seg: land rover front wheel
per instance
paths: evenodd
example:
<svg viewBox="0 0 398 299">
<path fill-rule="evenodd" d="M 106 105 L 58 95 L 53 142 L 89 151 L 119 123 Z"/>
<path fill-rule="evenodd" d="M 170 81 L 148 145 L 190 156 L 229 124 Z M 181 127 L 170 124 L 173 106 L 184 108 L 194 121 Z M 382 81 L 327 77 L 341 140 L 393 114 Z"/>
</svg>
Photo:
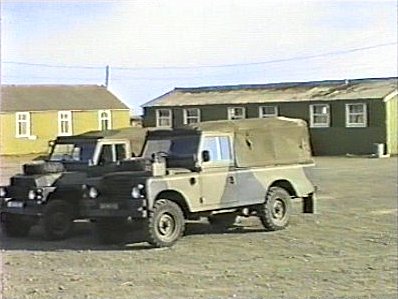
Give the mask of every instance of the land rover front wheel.
<svg viewBox="0 0 398 299">
<path fill-rule="evenodd" d="M 11 214 L 9 213 L 5 213 L 2 218 L 2 224 L 1 222 L 3 232 L 9 237 L 26 237 L 29 233 L 31 227 L 30 223 L 24 220 L 18 215 Z"/>
<path fill-rule="evenodd" d="M 45 238 L 48 240 L 61 240 L 67 238 L 70 234 L 73 228 L 73 214 L 71 205 L 65 201 L 61 200 L 51 200 L 47 205 L 44 212 L 43 219 L 43 226 Z"/>
<path fill-rule="evenodd" d="M 266 230 L 271 231 L 280 230 L 285 228 L 288 224 L 291 211 L 291 205 L 290 196 L 288 192 L 284 189 L 280 187 L 271 187 L 268 191 L 266 195 L 265 202 L 259 207 L 258 211 L 258 215 L 262 223 Z"/>
<path fill-rule="evenodd" d="M 152 211 L 149 215 L 147 221 L 148 238 L 148 242 L 155 247 L 169 247 L 173 245 L 183 234 L 185 227 L 185 222 L 183 213 L 180 207 L 175 203 L 169 200 L 164 199 L 160 199 L 155 203 Z"/>
</svg>

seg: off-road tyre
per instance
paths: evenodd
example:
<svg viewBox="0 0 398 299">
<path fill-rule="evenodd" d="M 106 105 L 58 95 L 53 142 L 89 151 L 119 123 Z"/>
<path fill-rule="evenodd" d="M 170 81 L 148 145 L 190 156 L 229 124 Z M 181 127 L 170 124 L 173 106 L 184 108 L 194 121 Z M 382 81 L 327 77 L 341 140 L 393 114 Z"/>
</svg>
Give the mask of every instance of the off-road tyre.
<svg viewBox="0 0 398 299">
<path fill-rule="evenodd" d="M 221 214 L 210 215 L 208 218 L 209 223 L 212 225 L 213 229 L 214 229 L 218 231 L 223 231 L 231 227 L 232 227 L 236 220 L 237 216 L 235 213 L 219 213 Z"/>
<path fill-rule="evenodd" d="M 57 173 L 65 171 L 65 169 L 62 163 L 58 162 L 40 161 L 35 161 L 23 165 L 23 170 L 24 174 L 29 175 L 38 174 Z"/>
<path fill-rule="evenodd" d="M 95 221 L 95 225 L 97 238 L 100 244 L 119 244 L 124 242 L 127 234 L 127 225 L 124 219 L 116 218 L 108 218 L 104 219 L 98 219 Z"/>
<path fill-rule="evenodd" d="M 73 206 L 69 203 L 63 200 L 53 200 L 48 202 L 45 208 L 43 215 L 43 227 L 44 235 L 46 240 L 62 240 L 67 238 L 71 235 L 73 228 L 74 213 L 73 212 Z"/>
<path fill-rule="evenodd" d="M 265 202 L 259 206 L 258 211 L 258 215 L 264 227 L 268 231 L 274 231 L 284 229 L 288 224 L 291 212 L 291 197 L 288 192 L 284 189 L 280 187 L 271 187 L 268 191 L 266 195 Z"/>
<path fill-rule="evenodd" d="M 3 217 L 1 225 L 2 229 L 3 232 L 9 237 L 26 237 L 29 233 L 31 226 L 31 224 L 18 215 L 7 213 L 3 216 Z"/>
<path fill-rule="evenodd" d="M 169 200 L 165 199 L 161 199 L 156 201 L 154 205 L 153 210 L 149 213 L 147 221 L 147 240 L 152 246 L 160 248 L 161 247 L 169 247 L 173 245 L 183 234 L 185 229 L 185 221 L 183 213 L 179 205 Z"/>
</svg>

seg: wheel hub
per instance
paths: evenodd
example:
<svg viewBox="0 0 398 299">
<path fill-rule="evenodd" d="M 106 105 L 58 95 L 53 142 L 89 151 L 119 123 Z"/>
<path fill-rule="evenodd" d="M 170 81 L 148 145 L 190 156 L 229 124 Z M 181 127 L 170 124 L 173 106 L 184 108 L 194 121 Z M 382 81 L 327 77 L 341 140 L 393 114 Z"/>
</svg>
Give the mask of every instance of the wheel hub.
<svg viewBox="0 0 398 299">
<path fill-rule="evenodd" d="M 175 228 L 175 223 L 173 217 L 167 214 L 163 214 L 160 218 L 159 220 L 158 229 L 160 234 L 167 237 L 168 236 L 169 236 L 174 232 Z"/>
<path fill-rule="evenodd" d="M 278 199 L 276 199 L 274 205 L 273 204 L 272 214 L 273 218 L 279 220 L 283 219 L 283 216 L 284 218 L 286 212 L 286 208 L 282 200 Z"/>
</svg>

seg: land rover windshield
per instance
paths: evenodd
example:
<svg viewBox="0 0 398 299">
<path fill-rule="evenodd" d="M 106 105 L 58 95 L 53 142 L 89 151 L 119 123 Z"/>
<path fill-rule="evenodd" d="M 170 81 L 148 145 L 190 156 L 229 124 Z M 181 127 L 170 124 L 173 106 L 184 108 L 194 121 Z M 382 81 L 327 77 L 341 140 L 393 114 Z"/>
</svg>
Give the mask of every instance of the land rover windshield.
<svg viewBox="0 0 398 299">
<path fill-rule="evenodd" d="M 58 143 L 54 145 L 51 152 L 49 161 L 61 161 L 59 162 L 68 161 L 73 162 L 73 161 L 77 162 L 81 162 L 88 163 L 89 160 L 92 159 L 95 148 L 95 143 L 83 142 L 77 142 L 73 143 Z"/>
<path fill-rule="evenodd" d="M 142 157 L 150 159 L 154 153 L 161 152 L 167 153 L 168 157 L 186 157 L 196 155 L 198 147 L 200 138 L 198 134 L 194 136 L 157 136 L 157 138 L 149 138 L 146 143 Z"/>
</svg>

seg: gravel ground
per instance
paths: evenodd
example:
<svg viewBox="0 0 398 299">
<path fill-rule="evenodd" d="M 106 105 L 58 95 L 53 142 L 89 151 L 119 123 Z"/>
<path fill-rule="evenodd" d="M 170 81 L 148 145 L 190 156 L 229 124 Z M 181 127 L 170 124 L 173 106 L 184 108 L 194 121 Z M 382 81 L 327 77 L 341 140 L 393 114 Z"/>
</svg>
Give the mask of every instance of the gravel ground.
<svg viewBox="0 0 398 299">
<path fill-rule="evenodd" d="M 127 244 L 110 246 L 98 245 L 89 223 L 77 223 L 73 238 L 59 242 L 42 241 L 40 228 L 34 228 L 30 236 L 23 239 L 12 239 L 1 235 L 1 246 L 3 298 L 216 298 L 398 298 L 397 285 L 397 158 L 371 159 L 367 158 L 324 157 L 316 159 L 317 165 L 309 173 L 312 180 L 319 188 L 317 214 L 311 215 L 297 214 L 292 217 L 290 225 L 286 230 L 275 232 L 265 232 L 256 218 L 242 219 L 235 227 L 224 233 L 213 232 L 206 221 L 189 224 L 186 235 L 174 247 L 165 249 L 152 249 L 140 239 L 139 232 L 132 232 Z M 25 158 L 3 158 L 1 160 L 1 183 L 5 182 Z"/>
</svg>

